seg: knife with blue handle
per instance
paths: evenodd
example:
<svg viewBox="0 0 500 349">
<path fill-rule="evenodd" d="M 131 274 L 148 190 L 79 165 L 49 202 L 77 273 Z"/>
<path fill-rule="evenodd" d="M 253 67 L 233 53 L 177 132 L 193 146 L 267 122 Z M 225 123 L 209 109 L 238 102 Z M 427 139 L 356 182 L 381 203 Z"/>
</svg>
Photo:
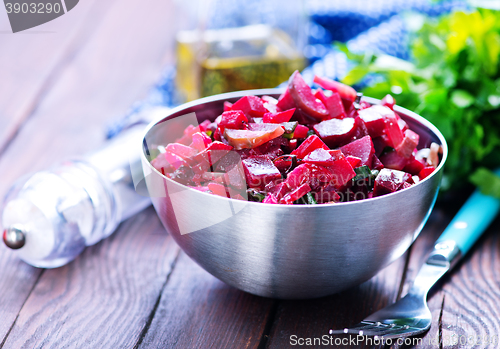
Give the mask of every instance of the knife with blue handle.
<svg viewBox="0 0 500 349">
<path fill-rule="evenodd" d="M 446 256 L 451 268 L 460 258 L 466 254 L 495 218 L 500 210 L 500 199 L 483 194 L 477 189 L 468 199 L 455 216 L 437 241 L 433 252 L 427 262 L 432 264 L 433 259 L 440 259 L 436 254 Z M 500 168 L 494 172 L 500 176 Z"/>
<path fill-rule="evenodd" d="M 398 301 L 370 315 L 355 326 L 341 330 L 330 330 L 330 334 L 344 334 L 348 333 L 386 339 L 413 336 L 423 333 L 430 328 L 432 321 L 432 315 L 427 304 L 427 296 L 429 291 L 436 282 L 453 267 L 462 256 L 466 254 L 490 224 L 496 216 L 500 209 L 500 199 L 485 195 L 477 189 L 462 207 L 437 241 L 432 252 L 424 264 L 420 269 L 409 292 Z M 500 170 L 495 172 L 500 175 Z"/>
</svg>

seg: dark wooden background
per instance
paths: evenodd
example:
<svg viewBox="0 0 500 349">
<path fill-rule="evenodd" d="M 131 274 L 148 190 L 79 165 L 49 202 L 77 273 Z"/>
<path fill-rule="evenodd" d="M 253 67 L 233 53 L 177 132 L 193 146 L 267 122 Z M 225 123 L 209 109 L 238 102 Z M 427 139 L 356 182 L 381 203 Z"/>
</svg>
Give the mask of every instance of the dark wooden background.
<svg viewBox="0 0 500 349">
<path fill-rule="evenodd" d="M 464 193 L 453 200 L 440 200 L 421 235 L 405 255 L 363 285 L 336 295 L 320 299 L 303 301 L 282 301 L 262 298 L 241 292 L 222 283 L 193 263 L 177 246 L 161 225 L 153 209 L 149 208 L 122 224 L 110 238 L 88 249 L 70 265 L 52 270 L 36 269 L 20 261 L 5 247 L 0 247 L 0 348 L 289 348 L 291 334 L 303 338 L 324 336 L 330 329 L 353 325 L 367 315 L 404 295 L 435 240 L 468 195 Z M 5 11 L 0 11 L 0 195 L 4 195 L 9 186 L 21 175 L 43 169 L 60 160 L 96 149 L 104 142 L 104 125 L 126 112 L 131 103 L 144 97 L 166 64 L 173 62 L 176 15 L 172 1 L 85 0 L 67 14 L 40 27 L 12 35 Z M 434 322 L 419 348 L 475 347 L 471 345 L 450 345 L 445 340 L 453 335 L 474 339 L 500 335 L 500 250 L 498 219 L 466 258 L 440 283 L 429 299 Z M 499 347 L 482 343 L 476 348 Z"/>
</svg>

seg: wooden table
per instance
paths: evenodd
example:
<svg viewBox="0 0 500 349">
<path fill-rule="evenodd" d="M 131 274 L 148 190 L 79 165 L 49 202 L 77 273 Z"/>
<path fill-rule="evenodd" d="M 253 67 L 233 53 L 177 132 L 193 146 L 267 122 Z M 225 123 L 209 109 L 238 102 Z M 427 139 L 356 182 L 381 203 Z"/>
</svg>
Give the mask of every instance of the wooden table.
<svg viewBox="0 0 500 349">
<path fill-rule="evenodd" d="M 161 225 L 153 209 L 149 208 L 122 224 L 112 237 L 88 249 L 73 262 L 64 267 L 51 270 L 36 269 L 18 260 L 11 251 L 2 246 L 0 253 L 0 348 L 293 348 L 295 338 L 320 338 L 331 329 L 354 324 L 370 313 L 401 297 L 407 290 L 431 246 L 466 197 L 467 193 L 457 200 L 438 203 L 421 235 L 406 254 L 371 280 L 353 289 L 326 298 L 302 301 L 284 301 L 262 298 L 239 291 L 222 283 L 196 265 L 177 246 Z M 60 160 L 96 149 L 104 142 L 103 130 L 106 123 L 124 114 L 131 103 L 144 97 L 166 63 L 171 63 L 173 58 L 173 35 L 176 16 L 171 1 L 87 0 L 80 2 L 74 10 L 52 22 L 24 33 L 11 35 L 5 12 L 0 11 L 0 194 L 4 195 L 9 186 L 22 174 L 43 169 Z M 429 298 L 434 321 L 431 330 L 422 339 L 421 348 L 473 347 L 459 345 L 451 346 L 447 340 L 500 336 L 500 242 L 497 220 L 467 257 L 439 285 Z M 355 347 L 382 347 L 360 345 Z"/>
</svg>

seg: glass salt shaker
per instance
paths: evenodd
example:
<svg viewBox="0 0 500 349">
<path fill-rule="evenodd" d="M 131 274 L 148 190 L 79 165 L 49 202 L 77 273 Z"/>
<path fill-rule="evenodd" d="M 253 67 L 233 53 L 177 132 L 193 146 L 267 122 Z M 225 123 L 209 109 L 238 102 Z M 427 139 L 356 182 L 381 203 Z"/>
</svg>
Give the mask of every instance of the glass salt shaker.
<svg viewBox="0 0 500 349">
<path fill-rule="evenodd" d="M 145 124 L 139 124 L 125 131 L 112 140 L 103 148 L 80 159 L 64 161 L 49 170 L 36 173 L 30 177 L 22 178 L 12 187 L 5 198 L 2 215 L 3 239 L 8 248 L 14 249 L 19 258 L 31 265 L 43 268 L 55 268 L 66 264 L 78 256 L 86 246 L 93 245 L 112 234 L 120 222 L 142 210 L 150 204 L 150 198 L 138 194 L 134 185 L 132 169 L 140 169 L 140 146 Z"/>
</svg>

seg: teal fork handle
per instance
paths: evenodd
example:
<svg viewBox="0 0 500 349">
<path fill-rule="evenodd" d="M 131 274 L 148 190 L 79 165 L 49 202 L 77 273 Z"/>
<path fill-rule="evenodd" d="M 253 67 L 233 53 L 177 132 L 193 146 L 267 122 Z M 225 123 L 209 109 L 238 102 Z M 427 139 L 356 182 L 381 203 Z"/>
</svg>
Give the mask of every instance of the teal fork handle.
<svg viewBox="0 0 500 349">
<path fill-rule="evenodd" d="M 462 254 L 465 255 L 486 229 L 496 216 L 500 209 L 500 200 L 491 196 L 484 195 L 477 189 L 461 208 L 440 237 L 437 242 L 449 240 L 455 241 Z M 500 174 L 498 170 L 494 173 Z"/>
</svg>

